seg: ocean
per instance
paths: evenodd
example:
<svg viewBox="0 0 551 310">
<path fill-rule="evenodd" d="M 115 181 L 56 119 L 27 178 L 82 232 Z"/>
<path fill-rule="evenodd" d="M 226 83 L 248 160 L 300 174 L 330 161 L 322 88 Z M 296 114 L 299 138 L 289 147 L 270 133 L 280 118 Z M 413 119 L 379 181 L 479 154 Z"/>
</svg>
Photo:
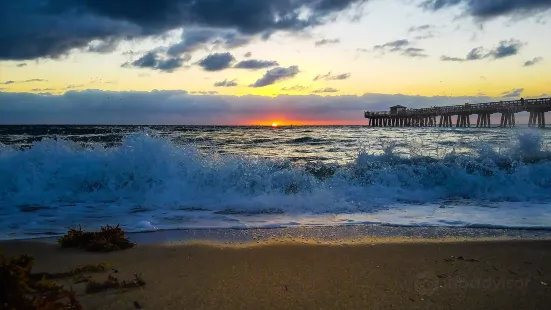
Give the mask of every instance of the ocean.
<svg viewBox="0 0 551 310">
<path fill-rule="evenodd" d="M 362 126 L 226 127 L 208 126 L 0 126 L 0 240 L 58 235 L 75 226 L 94 229 L 106 224 L 117 225 L 133 232 L 191 228 L 259 228 L 371 224 L 397 226 L 426 226 L 551 229 L 551 131 L 538 129 L 462 128 L 371 128 Z"/>
</svg>

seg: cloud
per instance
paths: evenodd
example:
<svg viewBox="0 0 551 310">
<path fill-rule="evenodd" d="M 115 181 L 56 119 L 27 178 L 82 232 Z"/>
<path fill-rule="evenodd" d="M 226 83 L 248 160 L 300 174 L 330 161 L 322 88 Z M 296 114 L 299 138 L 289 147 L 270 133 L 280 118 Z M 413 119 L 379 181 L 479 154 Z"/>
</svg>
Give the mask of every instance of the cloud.
<svg viewBox="0 0 551 310">
<path fill-rule="evenodd" d="M 535 57 L 534 59 L 526 61 L 523 66 L 526 67 L 534 66 L 535 65 L 543 61 L 543 58 L 541 57 Z"/>
<path fill-rule="evenodd" d="M 7 124 L 137 124 L 160 124 L 221 125 L 250 124 L 269 115 L 284 115 L 286 119 L 304 123 L 320 123 L 331 121 L 335 124 L 367 124 L 362 113 L 367 110 L 374 111 L 386 111 L 392 105 L 402 105 L 411 108 L 451 105 L 462 105 L 466 102 L 491 102 L 494 98 L 482 97 L 449 97 L 439 96 L 431 97 L 402 95 L 370 94 L 359 96 L 334 96 L 328 97 L 313 95 L 292 96 L 283 95 L 272 98 L 261 96 L 229 96 L 213 95 L 203 96 L 200 92 L 195 95 L 180 91 L 114 91 L 85 90 L 81 91 L 71 91 L 58 95 L 0 92 L 0 124 Z"/>
<path fill-rule="evenodd" d="M 478 47 L 474 48 L 467 54 L 465 58 L 461 58 L 448 56 L 444 55 L 439 58 L 443 61 L 452 61 L 456 62 L 471 61 L 480 60 L 490 58 L 495 60 L 517 55 L 524 44 L 520 41 L 513 39 L 508 40 L 503 40 L 499 42 L 498 46 L 491 50 L 486 52 L 483 47 Z"/>
<path fill-rule="evenodd" d="M 252 56 L 252 53 L 250 52 L 248 52 L 243 55 L 245 56 L 243 57 L 248 58 Z"/>
<path fill-rule="evenodd" d="M 443 55 L 440 59 L 443 61 L 461 62 L 465 61 L 465 59 L 456 57 L 451 57 Z"/>
<path fill-rule="evenodd" d="M 36 92 L 42 92 L 55 91 L 55 89 L 51 88 L 35 88 L 31 89 L 31 91 Z"/>
<path fill-rule="evenodd" d="M 429 57 L 425 53 L 425 49 L 412 47 L 411 48 L 412 42 L 406 39 L 402 39 L 393 41 L 380 45 L 375 45 L 373 48 L 374 51 L 380 51 L 383 55 L 387 53 L 399 53 L 404 56 L 409 57 L 416 58 L 420 58 Z"/>
<path fill-rule="evenodd" d="M 191 92 L 190 93 L 190 94 L 207 95 L 215 95 L 219 93 L 216 91 L 193 91 Z"/>
<path fill-rule="evenodd" d="M 253 70 L 267 68 L 277 66 L 280 64 L 276 61 L 272 61 L 262 60 L 251 59 L 249 60 L 241 61 L 234 66 L 234 68 L 245 69 L 249 69 Z"/>
<path fill-rule="evenodd" d="M 48 80 L 42 79 L 27 79 L 29 80 L 18 81 L 10 80 L 0 83 L 1 84 L 7 85 L 9 84 L 26 83 L 41 82 L 45 82 Z"/>
<path fill-rule="evenodd" d="M 382 45 L 375 45 L 374 48 L 376 50 L 380 50 L 393 52 L 400 51 L 405 47 L 411 44 L 410 40 L 404 39 L 399 39 L 401 40 L 397 40 L 386 43 Z"/>
<path fill-rule="evenodd" d="M 64 88 L 67 89 L 73 89 L 85 87 L 84 86 L 83 84 L 71 84 L 69 85 L 68 85 Z"/>
<path fill-rule="evenodd" d="M 20 63 L 15 66 L 17 67 L 24 67 L 28 65 L 25 63 Z"/>
<path fill-rule="evenodd" d="M 128 62 L 121 66 L 127 68 L 131 67 L 144 68 L 148 68 L 161 71 L 170 73 L 179 68 L 183 66 L 185 62 L 189 60 L 189 58 L 176 57 L 168 58 L 161 57 L 158 53 L 151 51 L 134 61 L 130 63 Z"/>
<path fill-rule="evenodd" d="M 339 13 L 362 4 L 368 0 L 267 0 L 259 1 L 231 0 L 211 0 L 207 1 L 187 0 L 163 0 L 152 5 L 150 0 L 119 1 L 61 0 L 55 1 L 17 0 L 19 1 L 4 1 L 0 13 L 0 60 L 20 60 L 42 58 L 58 58 L 75 49 L 87 49 L 92 42 L 115 42 L 163 35 L 168 31 L 183 28 L 195 27 L 233 30 L 244 38 L 255 35 L 262 35 L 266 38 L 272 33 L 279 31 L 297 32 L 330 22 Z"/>
<path fill-rule="evenodd" d="M 484 51 L 482 47 L 476 47 L 478 48 L 473 48 L 467 55 L 465 59 L 466 60 L 470 61 L 474 60 L 478 60 L 488 57 L 482 53 L 484 52 Z"/>
<path fill-rule="evenodd" d="M 416 48 L 410 47 L 411 48 L 406 48 L 402 53 L 402 55 L 409 57 L 415 58 L 416 57 L 424 58 L 429 56 L 423 52 L 425 52 L 425 50 L 420 48 Z"/>
<path fill-rule="evenodd" d="M 314 90 L 313 93 L 334 93 L 340 91 L 334 88 L 328 87 L 329 88 L 325 88 Z"/>
<path fill-rule="evenodd" d="M 316 45 L 314 46 L 319 46 L 335 44 L 340 43 L 340 39 L 321 39 L 323 40 L 319 40 L 314 43 Z"/>
<path fill-rule="evenodd" d="M 431 38 L 435 37 L 438 33 L 435 26 L 433 25 L 428 24 L 424 24 L 424 25 L 417 26 L 413 26 L 408 29 L 408 33 L 412 34 L 416 40 L 422 40 Z"/>
<path fill-rule="evenodd" d="M 470 15 L 478 19 L 484 20 L 502 16 L 509 16 L 513 15 L 522 16 L 530 16 L 531 13 L 540 13 L 551 9 L 551 1 L 547 0 L 426 0 L 421 3 L 421 6 L 428 10 L 436 11 L 450 7 L 460 5 L 466 14 Z"/>
<path fill-rule="evenodd" d="M 86 51 L 91 52 L 104 54 L 114 52 L 118 46 L 119 42 L 112 39 L 107 39 L 109 40 L 101 41 L 94 41 L 89 44 Z"/>
<path fill-rule="evenodd" d="M 295 85 L 294 86 L 286 87 L 281 88 L 282 91 L 302 91 L 307 89 L 309 88 L 305 86 Z"/>
<path fill-rule="evenodd" d="M 299 69 L 298 66 L 291 66 L 287 68 L 283 67 L 277 67 L 270 70 L 266 71 L 266 73 L 254 83 L 249 86 L 251 87 L 262 87 L 276 83 L 278 81 L 288 79 L 293 77 L 299 73 Z"/>
<path fill-rule="evenodd" d="M 519 53 L 520 48 L 524 45 L 523 43 L 519 41 L 514 39 L 509 39 L 511 40 L 506 40 L 500 41 L 498 46 L 494 49 L 489 52 L 487 56 L 489 57 L 493 57 L 494 59 L 498 59 L 516 55 Z"/>
<path fill-rule="evenodd" d="M 313 80 L 313 81 L 324 80 L 344 80 L 349 78 L 351 74 L 349 73 L 345 73 L 334 75 L 331 74 L 331 72 L 328 73 L 323 75 L 317 75 Z"/>
<path fill-rule="evenodd" d="M 179 56 L 185 53 L 189 53 L 201 49 L 206 49 L 210 47 L 229 49 L 245 45 L 250 42 L 251 38 L 248 36 L 244 36 L 235 30 L 231 29 L 222 29 L 199 27 L 191 27 L 185 29 L 182 33 L 181 42 L 172 45 L 167 49 L 167 54 L 171 56 Z"/>
<path fill-rule="evenodd" d="M 504 92 L 501 94 L 503 98 L 517 98 L 521 96 L 523 91 L 524 91 L 524 88 L 517 88 L 519 89 L 515 89 L 508 91 Z"/>
<path fill-rule="evenodd" d="M 214 86 L 217 87 L 231 87 L 238 86 L 238 82 L 237 84 L 236 79 L 230 80 L 225 79 L 225 80 L 217 82 L 214 83 Z"/>
<path fill-rule="evenodd" d="M 91 84 L 117 84 L 117 81 L 115 80 L 105 80 L 105 81 L 102 79 L 95 79 L 88 82 Z"/>
<path fill-rule="evenodd" d="M 434 27 L 433 25 L 425 24 L 426 25 L 417 26 L 413 26 L 408 29 L 408 32 L 415 32 L 422 31 L 430 29 Z"/>
<path fill-rule="evenodd" d="M 211 54 L 202 59 L 198 64 L 206 71 L 220 71 L 230 67 L 231 64 L 235 59 L 233 55 L 228 52 L 224 53 L 217 53 Z"/>
</svg>

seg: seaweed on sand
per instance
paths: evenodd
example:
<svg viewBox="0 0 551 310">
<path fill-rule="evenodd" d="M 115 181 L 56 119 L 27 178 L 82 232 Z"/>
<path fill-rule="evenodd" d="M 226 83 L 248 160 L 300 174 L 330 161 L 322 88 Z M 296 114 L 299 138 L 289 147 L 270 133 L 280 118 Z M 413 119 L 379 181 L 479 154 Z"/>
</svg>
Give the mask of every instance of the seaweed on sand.
<svg viewBox="0 0 551 310">
<path fill-rule="evenodd" d="M 80 282 L 86 282 L 82 274 L 84 273 L 99 272 L 103 272 L 108 270 L 109 265 L 104 263 L 98 264 L 88 264 L 79 266 L 70 270 L 66 272 L 54 273 L 36 273 L 30 274 L 31 279 L 37 280 L 42 279 L 47 279 L 45 280 L 54 279 L 73 278 L 74 281 Z"/>
<path fill-rule="evenodd" d="M 133 279 L 120 281 L 109 273 L 107 281 L 99 282 L 92 280 L 83 273 L 108 271 L 108 264 L 88 264 L 77 267 L 66 272 L 54 273 L 31 273 L 34 262 L 34 257 L 27 255 L 21 255 L 10 258 L 0 254 L 0 309 L 33 310 L 83 310 L 82 306 L 76 299 L 76 293 L 72 288 L 68 290 L 50 279 L 62 279 L 71 278 L 73 284 L 87 282 L 85 293 L 92 293 L 100 292 L 111 289 L 125 289 L 141 287 L 146 284 L 141 275 L 135 274 Z"/>
<path fill-rule="evenodd" d="M 31 276 L 31 270 L 34 264 L 34 258 L 27 255 L 21 255 L 9 259 L 0 254 L 0 308 L 5 309 L 32 310 L 55 310 L 68 309 L 79 310 L 83 309 L 80 303 L 76 300 L 74 291 L 65 289 L 60 285 L 52 281 L 48 281 L 44 278 L 36 281 L 36 277 Z"/>
<path fill-rule="evenodd" d="M 130 242 L 125 236 L 125 232 L 118 226 L 111 226 L 107 225 L 101 227 L 100 231 L 95 232 L 83 231 L 81 227 L 77 229 L 71 229 L 57 241 L 59 245 L 64 248 L 80 248 L 87 251 L 102 252 L 108 252 L 126 249 L 134 247 L 137 244 Z"/>
<path fill-rule="evenodd" d="M 142 276 L 134 273 L 134 279 L 130 280 L 131 281 L 125 280 L 121 281 L 116 277 L 109 274 L 106 280 L 102 282 L 92 281 L 88 282 L 85 290 L 87 294 L 97 293 L 111 289 L 124 289 L 140 287 L 140 288 L 146 284 L 144 280 L 140 277 Z"/>
</svg>

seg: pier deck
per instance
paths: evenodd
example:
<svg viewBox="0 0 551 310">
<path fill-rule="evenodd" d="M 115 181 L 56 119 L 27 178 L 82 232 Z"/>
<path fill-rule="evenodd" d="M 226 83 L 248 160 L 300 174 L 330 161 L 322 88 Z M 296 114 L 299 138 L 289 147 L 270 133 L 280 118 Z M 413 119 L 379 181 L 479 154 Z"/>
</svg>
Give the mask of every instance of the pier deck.
<svg viewBox="0 0 551 310">
<path fill-rule="evenodd" d="M 540 98 L 538 99 L 525 99 L 484 103 L 471 104 L 467 103 L 463 105 L 434 107 L 415 109 L 410 109 L 400 106 L 391 107 L 390 111 L 376 112 L 365 111 L 364 115 L 368 122 L 368 126 L 375 127 L 454 127 L 452 116 L 457 116 L 456 120 L 455 127 L 471 127 L 470 115 L 477 115 L 476 127 L 487 128 L 491 127 L 490 114 L 501 113 L 501 118 L 500 127 L 512 127 L 516 126 L 515 113 L 522 112 L 529 112 L 530 114 L 528 126 L 533 127 L 546 127 L 545 112 L 551 111 L 551 98 Z"/>
</svg>

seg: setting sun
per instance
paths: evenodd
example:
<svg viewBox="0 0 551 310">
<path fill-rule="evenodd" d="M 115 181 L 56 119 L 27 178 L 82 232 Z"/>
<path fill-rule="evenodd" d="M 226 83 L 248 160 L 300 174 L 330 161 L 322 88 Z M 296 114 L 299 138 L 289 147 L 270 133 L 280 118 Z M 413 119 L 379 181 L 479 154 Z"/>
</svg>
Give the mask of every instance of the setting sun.
<svg viewBox="0 0 551 310">
<path fill-rule="evenodd" d="M 275 128 L 276 127 L 278 127 L 278 125 L 275 121 L 274 124 L 273 122 L 271 126 Z"/>
</svg>

